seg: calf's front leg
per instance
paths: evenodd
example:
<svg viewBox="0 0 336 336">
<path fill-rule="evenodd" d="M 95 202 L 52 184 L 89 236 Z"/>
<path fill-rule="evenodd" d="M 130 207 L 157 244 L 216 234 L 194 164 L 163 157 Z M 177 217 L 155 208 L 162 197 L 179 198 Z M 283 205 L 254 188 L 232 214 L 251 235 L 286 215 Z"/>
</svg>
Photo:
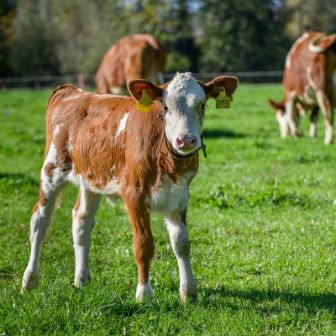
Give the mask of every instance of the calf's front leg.
<svg viewBox="0 0 336 336">
<path fill-rule="evenodd" d="M 285 105 L 286 111 L 287 122 L 289 127 L 290 132 L 293 137 L 297 137 L 299 134 L 298 128 L 297 125 L 298 119 L 296 122 L 295 119 L 295 115 L 294 117 L 295 109 L 295 102 L 294 98 L 290 98 L 292 99 L 287 100 Z"/>
<path fill-rule="evenodd" d="M 152 296 L 152 290 L 150 282 L 150 265 L 154 256 L 155 248 L 154 239 L 151 231 L 150 222 L 150 210 L 145 201 L 145 197 L 135 196 L 136 192 L 129 192 L 124 199 L 127 207 L 130 221 L 132 225 L 134 237 L 134 252 L 137 263 L 138 271 L 138 281 L 136 293 L 136 299 L 140 301 L 145 298 Z"/>
<path fill-rule="evenodd" d="M 195 301 L 197 297 L 197 284 L 195 279 L 193 275 L 190 260 L 190 245 L 188 237 L 188 231 L 185 218 L 186 218 L 186 211 L 181 213 L 175 213 L 165 217 L 165 221 L 169 234 L 172 247 L 174 252 L 177 259 L 179 269 L 180 281 L 180 294 L 182 302 L 191 301 Z"/>
</svg>

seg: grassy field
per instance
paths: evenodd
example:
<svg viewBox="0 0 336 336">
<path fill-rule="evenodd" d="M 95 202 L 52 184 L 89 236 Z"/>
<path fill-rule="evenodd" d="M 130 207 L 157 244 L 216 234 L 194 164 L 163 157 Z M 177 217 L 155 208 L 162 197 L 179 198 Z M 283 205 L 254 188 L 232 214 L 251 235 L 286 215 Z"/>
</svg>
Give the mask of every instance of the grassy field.
<svg viewBox="0 0 336 336">
<path fill-rule="evenodd" d="M 96 216 L 96 224 L 93 232 L 90 259 L 92 281 L 84 288 L 78 289 L 73 286 L 74 261 L 71 232 L 71 210 L 76 198 L 76 189 L 70 186 L 63 194 L 61 208 L 57 210 L 41 257 L 41 283 L 39 288 L 23 296 L 20 293 L 21 277 L 28 260 L 29 251 L 28 232 L 31 210 L 37 200 L 40 168 L 42 164 L 44 145 L 44 112 L 50 90 L 31 91 L 27 90 L 0 91 L 0 335 L 112 335 L 336 335 L 336 232 L 335 228 L 336 196 L 336 145 L 323 146 L 323 123 L 320 117 L 318 138 L 315 142 L 308 137 L 308 118 L 304 119 L 301 127 L 305 132 L 305 138 L 280 140 L 274 115 L 267 105 L 267 97 L 280 98 L 282 93 L 280 85 L 240 85 L 231 110 L 216 111 L 212 101 L 207 110 L 205 138 L 208 150 L 208 159 L 201 158 L 199 174 L 191 185 L 191 199 L 188 214 L 193 266 L 199 287 L 199 298 L 196 304 L 181 305 L 178 296 L 178 270 L 161 217 L 153 217 L 152 227 L 156 241 L 156 257 L 152 267 L 152 282 L 155 298 L 143 303 L 135 302 L 136 266 L 133 256 L 131 228 L 121 202 L 111 208 L 104 199 Z"/>
</svg>

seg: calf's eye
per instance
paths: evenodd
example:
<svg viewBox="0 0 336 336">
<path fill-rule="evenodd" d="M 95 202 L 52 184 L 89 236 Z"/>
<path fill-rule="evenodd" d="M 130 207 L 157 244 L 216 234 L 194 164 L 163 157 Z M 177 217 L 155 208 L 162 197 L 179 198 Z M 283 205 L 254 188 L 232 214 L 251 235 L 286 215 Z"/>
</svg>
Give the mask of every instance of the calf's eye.
<svg viewBox="0 0 336 336">
<path fill-rule="evenodd" d="M 205 108 L 205 102 L 200 102 L 198 105 L 197 109 L 199 112 L 203 112 Z"/>
</svg>

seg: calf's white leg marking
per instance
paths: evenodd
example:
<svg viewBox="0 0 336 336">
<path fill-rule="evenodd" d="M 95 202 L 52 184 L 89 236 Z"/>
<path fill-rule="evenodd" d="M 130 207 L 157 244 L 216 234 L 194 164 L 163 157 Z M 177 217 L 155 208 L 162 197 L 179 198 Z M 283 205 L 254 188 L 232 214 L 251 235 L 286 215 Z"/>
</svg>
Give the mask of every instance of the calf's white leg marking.
<svg viewBox="0 0 336 336">
<path fill-rule="evenodd" d="M 140 283 L 142 282 L 138 282 L 136 292 L 136 297 L 137 301 L 140 301 L 147 297 L 151 297 L 153 294 L 152 288 L 151 287 L 150 280 L 147 280 L 149 281 L 145 284 Z"/>
<path fill-rule="evenodd" d="M 165 220 L 170 237 L 171 244 L 174 252 L 177 259 L 179 269 L 180 281 L 180 295 L 183 302 L 187 301 L 188 299 L 195 300 L 197 295 L 197 284 L 195 279 L 193 275 L 190 260 L 190 245 L 188 237 L 188 230 L 186 225 L 182 221 L 179 217 L 171 216 L 165 218 Z"/>
<path fill-rule="evenodd" d="M 76 266 L 75 271 L 75 278 L 74 283 L 78 288 L 87 282 L 90 276 L 88 264 L 88 259 L 90 244 L 91 234 L 94 222 L 94 216 L 98 208 L 100 202 L 101 196 L 93 193 L 86 189 L 82 188 L 80 190 L 79 206 L 78 210 L 74 209 L 72 210 L 73 224 L 72 229 L 74 245 Z"/>
</svg>

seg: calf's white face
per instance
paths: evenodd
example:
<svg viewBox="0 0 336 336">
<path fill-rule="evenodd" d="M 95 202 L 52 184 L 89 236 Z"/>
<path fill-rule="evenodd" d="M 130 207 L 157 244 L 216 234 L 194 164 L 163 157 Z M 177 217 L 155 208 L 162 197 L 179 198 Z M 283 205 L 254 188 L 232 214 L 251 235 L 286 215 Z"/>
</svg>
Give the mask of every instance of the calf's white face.
<svg viewBox="0 0 336 336">
<path fill-rule="evenodd" d="M 201 147 L 201 135 L 203 127 L 206 96 L 204 89 L 201 86 L 190 73 L 183 73 L 175 76 L 173 80 L 169 84 L 163 95 L 163 100 L 165 124 L 165 133 L 169 142 L 176 152 L 182 155 L 188 154 L 196 150 Z"/>
<path fill-rule="evenodd" d="M 182 156 L 196 151 L 202 146 L 201 137 L 203 128 L 205 107 L 206 100 L 211 97 L 214 98 L 223 99 L 223 95 L 230 101 L 235 90 L 238 85 L 238 78 L 231 76 L 219 76 L 207 83 L 203 83 L 195 79 L 192 75 L 192 73 L 179 73 L 167 84 L 159 86 L 145 80 L 134 80 L 128 83 L 128 88 L 131 95 L 137 102 L 138 111 L 146 111 L 150 113 L 150 107 L 153 100 L 161 101 L 165 124 L 165 135 L 168 141 L 176 153 Z"/>
</svg>

